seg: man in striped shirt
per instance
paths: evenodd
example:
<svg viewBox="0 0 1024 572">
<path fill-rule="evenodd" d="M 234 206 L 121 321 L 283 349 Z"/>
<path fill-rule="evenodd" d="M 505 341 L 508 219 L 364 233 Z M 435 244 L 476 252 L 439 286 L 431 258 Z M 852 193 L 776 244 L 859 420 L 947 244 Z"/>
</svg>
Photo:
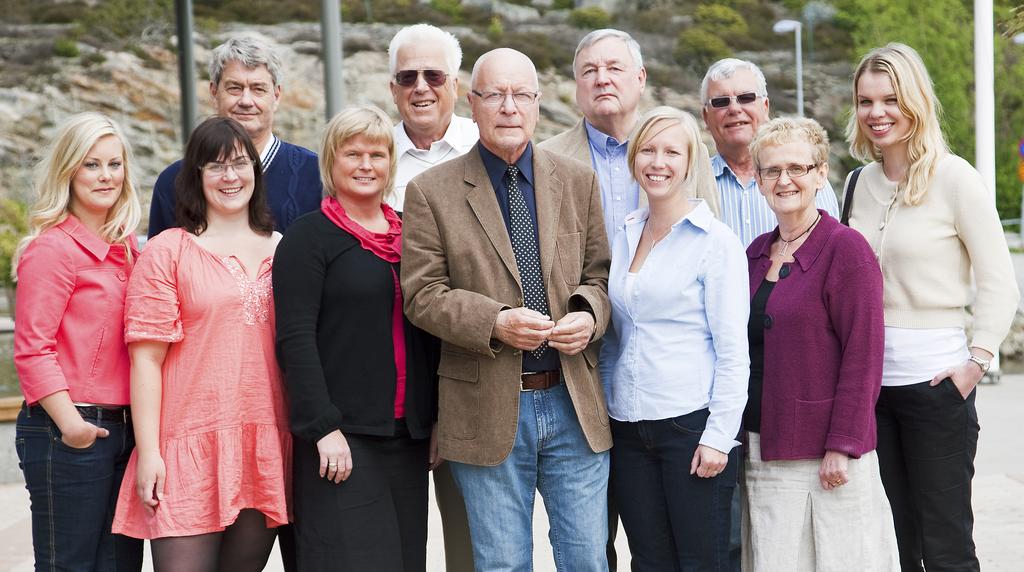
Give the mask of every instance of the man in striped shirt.
<svg viewBox="0 0 1024 572">
<path fill-rule="evenodd" d="M 757 236 L 775 230 L 777 219 L 759 190 L 755 178 L 756 168 L 748 147 L 760 124 L 769 118 L 769 105 L 765 77 L 759 68 L 751 62 L 732 58 L 727 58 L 714 63 L 708 70 L 701 84 L 700 95 L 703 104 L 702 117 L 716 145 L 717 154 L 712 159 L 712 168 L 719 192 L 719 203 L 722 219 L 740 239 L 744 246 L 748 246 Z M 838 218 L 838 202 L 831 185 L 827 182 L 816 198 L 817 207 Z"/>
</svg>

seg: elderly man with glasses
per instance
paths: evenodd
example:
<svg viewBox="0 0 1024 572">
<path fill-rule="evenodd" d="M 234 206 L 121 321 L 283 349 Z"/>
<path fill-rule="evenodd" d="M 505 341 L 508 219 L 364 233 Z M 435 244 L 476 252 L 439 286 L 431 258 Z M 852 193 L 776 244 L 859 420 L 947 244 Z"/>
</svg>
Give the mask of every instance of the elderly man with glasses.
<svg viewBox="0 0 1024 572">
<path fill-rule="evenodd" d="M 406 185 L 413 177 L 434 166 L 467 152 L 478 140 L 478 131 L 472 120 L 454 114 L 455 101 L 458 96 L 458 75 L 463 55 L 458 39 L 450 33 L 428 24 L 416 24 L 402 29 L 391 39 L 389 50 L 390 89 L 401 120 L 394 128 L 395 152 L 398 158 L 396 178 L 393 191 L 385 200 L 397 211 L 403 210 Z M 448 541 L 449 521 L 442 506 L 442 515 L 445 525 L 446 559 L 450 558 Z M 468 569 L 473 569 L 470 559 Z"/>
<path fill-rule="evenodd" d="M 210 83 L 209 88 L 216 114 L 234 119 L 242 124 L 260 154 L 259 160 L 267 192 L 267 201 L 277 230 L 283 232 L 299 216 L 319 208 L 322 195 L 318 158 L 313 151 L 281 140 L 273 132 L 274 119 L 282 94 L 282 64 L 277 54 L 263 41 L 253 37 L 235 37 L 228 40 L 212 50 L 209 67 Z M 175 161 L 159 175 L 154 187 L 150 210 L 148 234 L 151 238 L 166 229 L 177 226 L 175 216 L 175 182 L 182 161 Z"/>
<path fill-rule="evenodd" d="M 607 296 L 608 251 L 597 178 L 589 166 L 532 146 L 531 140 L 539 115 L 539 89 L 535 66 L 524 54 L 504 47 L 482 55 L 474 66 L 469 102 L 480 133 L 480 143 L 469 152 L 413 179 L 407 187 L 401 279 L 409 321 L 442 339 L 439 373 L 439 446 L 466 501 L 477 570 L 527 570 L 533 567 L 533 507 L 538 490 L 548 511 L 555 564 L 558 570 L 606 572 L 607 521 L 606 500 L 611 438 L 603 392 L 596 373 L 596 346 L 591 345 L 607 328 L 610 308 Z"/>
<path fill-rule="evenodd" d="M 765 77 L 759 68 L 751 62 L 727 57 L 714 63 L 708 70 L 701 83 L 700 96 L 703 104 L 702 115 L 707 128 L 715 142 L 717 153 L 712 159 L 712 168 L 719 192 L 719 205 L 721 217 L 746 247 L 758 236 L 774 229 L 777 224 L 776 217 L 759 191 L 755 178 L 756 168 L 748 147 L 760 125 L 769 119 L 769 103 Z M 816 204 L 838 219 L 838 205 L 836 195 L 827 181 L 825 187 L 817 194 Z"/>
</svg>

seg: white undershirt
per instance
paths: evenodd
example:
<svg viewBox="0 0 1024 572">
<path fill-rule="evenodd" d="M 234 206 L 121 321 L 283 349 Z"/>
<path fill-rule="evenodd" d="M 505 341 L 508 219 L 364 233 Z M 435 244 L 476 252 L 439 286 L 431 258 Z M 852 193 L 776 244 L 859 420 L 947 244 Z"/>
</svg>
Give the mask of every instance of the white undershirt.
<svg viewBox="0 0 1024 572">
<path fill-rule="evenodd" d="M 929 381 L 942 370 L 963 363 L 970 356 L 964 329 L 958 327 L 922 329 L 899 328 L 886 326 L 885 330 L 884 353 L 882 386 L 887 387 L 904 386 Z"/>
</svg>

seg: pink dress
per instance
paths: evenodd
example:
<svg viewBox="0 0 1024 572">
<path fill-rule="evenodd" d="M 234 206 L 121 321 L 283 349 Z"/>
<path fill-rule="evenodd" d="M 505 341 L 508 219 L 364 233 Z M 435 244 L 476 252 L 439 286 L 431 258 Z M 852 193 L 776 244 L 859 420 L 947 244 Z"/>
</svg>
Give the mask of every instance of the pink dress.
<svg viewBox="0 0 1024 572">
<path fill-rule="evenodd" d="M 161 341 L 170 343 L 162 369 L 162 404 L 160 424 L 160 451 L 166 467 L 165 498 L 151 516 L 135 493 L 137 452 L 133 452 L 121 486 L 112 532 L 140 538 L 194 535 L 220 531 L 233 523 L 242 509 L 251 508 L 263 512 L 268 528 L 289 522 L 292 444 L 281 374 L 275 358 L 271 258 L 264 259 L 254 282 L 235 257 L 220 257 L 203 248 L 183 229 L 169 229 L 147 243 L 129 280 L 125 312 L 125 341 Z"/>
</svg>

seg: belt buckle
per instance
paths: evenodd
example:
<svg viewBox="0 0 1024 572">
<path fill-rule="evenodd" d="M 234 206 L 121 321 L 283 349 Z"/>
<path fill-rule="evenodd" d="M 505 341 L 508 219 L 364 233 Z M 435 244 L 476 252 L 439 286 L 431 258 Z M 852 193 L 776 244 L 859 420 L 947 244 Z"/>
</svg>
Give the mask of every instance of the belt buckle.
<svg viewBox="0 0 1024 572">
<path fill-rule="evenodd" d="M 539 372 L 522 372 L 520 376 L 520 393 L 527 392 L 532 392 L 536 389 L 525 388 L 523 385 L 523 376 L 528 375 L 533 375 Z"/>
</svg>

